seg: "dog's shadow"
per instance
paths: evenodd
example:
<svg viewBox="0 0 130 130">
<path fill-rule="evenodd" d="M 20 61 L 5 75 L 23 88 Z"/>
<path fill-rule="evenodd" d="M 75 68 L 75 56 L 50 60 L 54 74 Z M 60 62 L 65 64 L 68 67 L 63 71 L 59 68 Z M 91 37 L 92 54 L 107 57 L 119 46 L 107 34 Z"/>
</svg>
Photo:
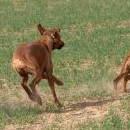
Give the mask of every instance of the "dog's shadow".
<svg viewBox="0 0 130 130">
<path fill-rule="evenodd" d="M 74 111 L 76 111 L 87 108 L 88 107 L 94 107 L 99 106 L 103 107 L 104 105 L 108 103 L 112 103 L 119 100 L 125 100 L 125 99 L 130 97 L 130 93 L 128 93 L 127 97 L 125 96 L 126 97 L 122 96 L 119 96 L 114 98 L 112 97 L 113 98 L 109 97 L 111 98 L 100 100 L 102 99 L 96 100 L 89 100 L 81 102 L 74 103 L 70 104 L 67 105 L 66 108 L 65 112 Z"/>
<path fill-rule="evenodd" d="M 101 106 L 108 103 L 113 102 L 117 100 L 120 100 L 118 99 L 107 99 L 105 100 L 97 100 L 85 101 L 72 104 L 68 105 L 66 108 L 66 112 L 70 111 L 74 111 L 82 109 L 85 109 L 87 107 L 100 106 Z"/>
<path fill-rule="evenodd" d="M 93 100 L 87 100 L 86 98 L 86 101 L 80 102 L 69 104 L 66 106 L 66 108 L 65 112 L 72 111 L 76 111 L 77 109 L 77 111 L 81 109 L 85 109 L 87 107 L 92 107 L 101 106 L 101 107 L 106 104 L 108 103 L 112 103 L 116 101 L 121 100 L 129 99 L 130 97 L 130 90 L 129 88 L 127 93 L 125 93 L 121 94 L 120 92 L 120 94 L 113 97 L 107 97 L 107 99 L 103 99 Z"/>
<path fill-rule="evenodd" d="M 22 113 L 28 113 L 26 114 L 31 115 L 33 113 L 35 115 L 37 115 L 45 113 L 65 113 L 73 111 L 77 111 L 83 109 L 85 109 L 87 107 L 97 106 L 101 106 L 109 102 L 112 102 L 116 100 L 117 99 L 109 99 L 105 100 L 89 100 L 81 102 L 71 103 L 64 105 L 65 106 L 59 109 L 55 104 L 50 105 L 52 104 L 46 104 L 46 106 L 42 106 L 42 107 L 38 105 L 34 104 L 36 105 L 29 104 L 31 105 L 27 104 L 29 105 L 26 104 L 24 105 L 20 103 L 15 103 L 7 104 L 9 103 L 0 104 L 0 114 L 4 113 L 4 114 L 9 116 L 10 117 L 15 116 L 16 113 L 21 113 L 21 116 L 23 116 Z"/>
<path fill-rule="evenodd" d="M 86 99 L 86 101 L 80 101 L 73 103 L 64 104 L 64 107 L 60 108 L 62 109 L 57 108 L 55 104 L 46 104 L 46 106 L 40 106 L 36 104 L 34 106 L 33 102 L 32 104 L 29 104 L 29 102 L 25 103 L 6 103 L 0 104 L 0 113 L 4 113 L 8 115 L 10 114 L 12 115 L 16 113 L 17 111 L 23 113 L 21 112 L 25 113 L 32 114 L 32 112 L 36 115 L 42 114 L 45 113 L 64 113 L 74 111 L 78 111 L 82 109 L 84 109 L 88 107 L 92 107 L 101 106 L 101 107 L 106 104 L 108 103 L 112 103 L 118 100 L 123 100 L 130 97 L 130 89 L 127 94 L 127 96 L 121 95 L 122 96 L 112 97 L 107 97 L 107 99 L 98 99 L 92 100 Z"/>
</svg>

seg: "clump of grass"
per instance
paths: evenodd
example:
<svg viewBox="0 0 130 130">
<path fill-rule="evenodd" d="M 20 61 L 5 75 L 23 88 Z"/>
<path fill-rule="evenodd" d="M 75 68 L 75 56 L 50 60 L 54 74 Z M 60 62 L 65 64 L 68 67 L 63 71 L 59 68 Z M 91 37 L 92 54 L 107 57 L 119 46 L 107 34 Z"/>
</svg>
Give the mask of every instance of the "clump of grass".
<svg viewBox="0 0 130 130">
<path fill-rule="evenodd" d="M 113 111 L 110 111 L 108 115 L 105 117 L 103 121 L 99 122 L 98 122 L 94 120 L 90 119 L 91 120 L 87 122 L 80 125 L 79 124 L 79 129 L 82 130 L 87 130 L 85 129 L 90 130 L 123 130 L 123 129 L 127 130 L 127 125 L 125 125 L 130 123 L 128 122 L 124 122 L 124 121 L 118 114 Z"/>
<path fill-rule="evenodd" d="M 61 107 L 60 109 L 55 105 L 57 104 L 53 104 L 47 103 L 45 108 L 44 109 L 45 112 L 50 113 L 59 113 L 63 111 L 63 109 Z"/>
<path fill-rule="evenodd" d="M 121 102 L 120 100 L 121 104 L 120 108 L 127 116 L 128 118 L 130 114 L 130 104 L 129 106 L 130 100 L 130 95 L 128 94 L 129 95 L 125 95 L 121 98 Z"/>
<path fill-rule="evenodd" d="M 93 120 L 94 121 L 89 121 L 80 125 L 79 126 L 79 130 L 101 130 L 99 128 L 99 124 L 97 124 L 97 122 Z"/>
<path fill-rule="evenodd" d="M 28 106 L 23 106 L 19 104 L 20 105 L 16 104 L 12 105 L 8 104 L 2 104 L 4 105 L 0 105 L 0 127 L 4 126 L 8 124 L 18 124 L 16 123 L 20 124 L 29 123 L 33 121 L 37 115 L 42 113 L 42 111 L 36 107 Z"/>
<path fill-rule="evenodd" d="M 113 130 L 111 129 L 118 130 L 122 130 L 126 128 L 124 128 L 125 124 L 125 123 L 121 117 L 117 114 L 113 112 L 110 112 L 109 114 L 102 123 L 101 128 L 104 130 Z"/>
</svg>

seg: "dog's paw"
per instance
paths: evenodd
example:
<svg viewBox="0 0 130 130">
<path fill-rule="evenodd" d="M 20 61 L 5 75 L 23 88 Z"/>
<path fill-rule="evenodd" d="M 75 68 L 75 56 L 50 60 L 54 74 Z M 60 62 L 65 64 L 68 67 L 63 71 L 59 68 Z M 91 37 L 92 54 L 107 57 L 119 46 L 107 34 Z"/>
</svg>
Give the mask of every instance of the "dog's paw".
<svg viewBox="0 0 130 130">
<path fill-rule="evenodd" d="M 35 103 L 36 101 L 38 105 L 42 106 L 42 100 L 40 96 L 39 95 L 35 95 Z"/>
<path fill-rule="evenodd" d="M 56 104 L 58 108 L 62 108 L 63 107 L 63 103 L 62 105 L 59 101 L 57 102 L 56 103 Z"/>
<path fill-rule="evenodd" d="M 35 101 L 38 105 L 42 106 L 42 100 L 40 96 L 35 94 L 36 95 L 31 95 L 30 98 L 34 103 Z"/>
</svg>

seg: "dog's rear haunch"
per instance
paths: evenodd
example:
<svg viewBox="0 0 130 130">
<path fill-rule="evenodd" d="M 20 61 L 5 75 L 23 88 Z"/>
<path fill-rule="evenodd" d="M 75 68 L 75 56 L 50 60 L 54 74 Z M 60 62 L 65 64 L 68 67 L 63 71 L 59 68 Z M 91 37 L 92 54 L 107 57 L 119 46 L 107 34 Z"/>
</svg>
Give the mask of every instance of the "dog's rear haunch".
<svg viewBox="0 0 130 130">
<path fill-rule="evenodd" d="M 121 72 L 120 73 L 113 81 L 115 89 L 116 91 L 117 89 L 117 85 L 119 81 L 123 78 L 123 88 L 122 92 L 127 92 L 127 88 L 126 87 L 128 80 L 130 80 L 130 51 L 125 58 L 121 68 Z"/>
<path fill-rule="evenodd" d="M 40 105 L 42 105 L 42 101 L 35 88 L 37 84 L 42 80 L 40 79 L 47 79 L 48 81 L 49 86 L 52 92 L 54 100 L 58 107 L 60 107 L 62 106 L 58 99 L 55 91 L 54 84 L 55 82 L 57 85 L 61 85 L 63 84 L 62 81 L 61 81 L 52 74 L 53 72 L 53 67 L 52 60 L 51 56 L 52 50 L 56 49 L 60 49 L 64 46 L 64 42 L 61 40 L 60 35 L 60 29 L 47 30 L 40 25 L 42 24 L 38 24 L 38 29 L 41 35 L 41 36 L 38 41 L 22 44 L 17 48 L 13 55 L 12 62 L 12 66 L 20 76 L 21 78 L 21 85 L 24 89 L 28 95 L 28 96 L 32 101 L 36 102 Z M 31 83 L 28 86 L 27 84 L 29 76 L 28 78 L 28 76 L 29 74 L 33 76 Z"/>
</svg>

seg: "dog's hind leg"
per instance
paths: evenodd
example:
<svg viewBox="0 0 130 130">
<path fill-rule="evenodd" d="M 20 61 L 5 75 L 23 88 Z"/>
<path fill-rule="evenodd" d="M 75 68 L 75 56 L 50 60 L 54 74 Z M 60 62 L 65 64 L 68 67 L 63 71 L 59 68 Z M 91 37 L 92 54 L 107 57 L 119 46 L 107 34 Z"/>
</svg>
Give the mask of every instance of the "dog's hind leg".
<svg viewBox="0 0 130 130">
<path fill-rule="evenodd" d="M 28 74 L 23 72 L 18 72 L 22 80 L 21 83 L 21 85 L 26 92 L 28 96 L 31 100 L 33 100 L 32 97 L 32 93 L 28 87 L 27 84 L 28 78 Z"/>
<path fill-rule="evenodd" d="M 37 102 L 39 105 L 42 105 L 42 100 L 38 93 L 37 94 L 36 88 L 35 88 L 38 83 L 39 83 L 41 79 L 41 75 L 40 71 L 34 71 L 33 74 L 33 78 L 30 84 L 30 87 L 32 91 L 33 95 L 32 99 L 33 97 L 33 101 Z"/>
<path fill-rule="evenodd" d="M 56 94 L 54 84 L 54 80 L 51 72 L 49 71 L 51 70 L 46 70 L 47 77 L 49 86 L 53 95 L 54 101 L 57 105 L 58 107 L 62 107 L 62 105 L 58 99 Z"/>
<path fill-rule="evenodd" d="M 130 75 L 126 75 L 125 77 L 124 75 L 124 80 L 123 87 L 123 91 L 122 92 L 126 93 L 127 91 L 126 86 L 129 79 L 130 81 Z"/>
<path fill-rule="evenodd" d="M 118 83 L 123 77 L 124 76 L 128 74 L 128 71 L 127 71 L 123 73 L 122 73 L 116 77 L 113 81 L 115 90 L 117 90 L 117 85 Z"/>
</svg>

